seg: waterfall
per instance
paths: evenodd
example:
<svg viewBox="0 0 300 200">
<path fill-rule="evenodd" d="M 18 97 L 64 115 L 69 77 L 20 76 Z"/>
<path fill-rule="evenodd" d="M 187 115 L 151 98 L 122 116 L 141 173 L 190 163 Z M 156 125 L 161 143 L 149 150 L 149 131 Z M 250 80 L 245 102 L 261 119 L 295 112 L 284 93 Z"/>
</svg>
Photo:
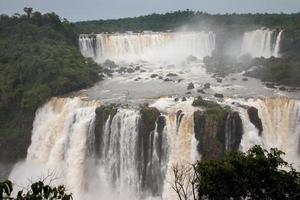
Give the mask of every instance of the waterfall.
<svg viewBox="0 0 300 200">
<path fill-rule="evenodd" d="M 37 110 L 32 132 L 32 141 L 28 151 L 26 160 L 16 164 L 9 178 L 18 184 L 26 187 L 28 180 L 35 181 L 47 177 L 51 172 L 54 177 L 52 184 L 64 184 L 73 193 L 74 199 L 132 199 L 137 200 L 154 198 L 168 200 L 178 198 L 172 188 L 174 181 L 173 166 L 182 167 L 201 159 L 198 148 L 201 143 L 203 148 L 207 148 L 211 150 L 206 156 L 218 156 L 229 150 L 237 149 L 239 142 L 241 151 L 246 151 L 255 144 L 260 144 L 267 149 L 276 147 L 286 152 L 286 157 L 289 162 L 299 165 L 300 142 L 300 101 L 281 97 L 252 100 L 248 100 L 244 105 L 257 108 L 257 112 L 253 112 L 261 119 L 262 130 L 257 128 L 249 114 L 249 107 L 237 107 L 237 112 L 229 112 L 225 118 L 217 123 L 206 118 L 204 110 L 192 106 L 193 98 L 176 102 L 170 98 L 162 98 L 147 108 L 120 108 L 110 109 L 96 101 L 85 101 L 78 98 L 53 98 L 43 106 Z M 186 190 L 191 196 L 191 187 Z M 199 138 L 204 140 L 205 144 L 200 142 Z M 192 175 L 187 172 L 186 176 Z M 197 137 L 196 132 L 201 136 Z"/>
<path fill-rule="evenodd" d="M 16 165 L 10 175 L 10 179 L 21 185 L 25 186 L 31 183 L 27 180 L 36 181 L 45 178 L 51 173 L 54 177 L 49 177 L 56 183 L 65 184 L 67 188 L 72 190 L 75 198 L 78 197 L 84 187 L 87 183 L 85 178 L 88 167 L 89 157 L 92 157 L 92 151 L 90 143 L 93 142 L 93 138 L 95 114 L 95 109 L 99 104 L 93 101 L 89 102 L 83 101 L 78 98 L 68 99 L 53 98 L 37 111 L 33 126 L 31 144 L 29 148 L 26 160 Z"/>
<path fill-rule="evenodd" d="M 274 50 L 274 57 L 280 57 L 280 47 L 282 36 L 283 31 L 280 31 L 278 35 L 277 34 L 276 42 Z"/>
<path fill-rule="evenodd" d="M 211 32 L 188 32 L 166 33 L 161 32 L 155 33 L 148 33 L 124 34 L 103 34 L 89 35 L 83 34 L 79 36 L 79 46 L 83 56 L 93 58 L 96 62 L 101 62 L 106 59 L 121 60 L 147 60 L 153 61 L 162 60 L 167 61 L 179 59 L 184 59 L 191 55 L 202 58 L 211 54 L 215 46 L 215 34 Z"/>
<path fill-rule="evenodd" d="M 285 157 L 289 163 L 293 163 L 295 167 L 299 168 L 300 162 L 299 156 L 300 152 L 300 102 L 296 100 L 290 99 L 283 97 L 276 98 L 266 98 L 248 102 L 252 106 L 256 107 L 258 110 L 258 115 L 262 122 L 263 130 L 261 136 L 259 136 L 258 132 L 250 121 L 248 117 L 244 112 L 246 111 L 240 112 L 243 119 L 243 123 L 246 130 L 241 143 L 241 149 L 245 151 L 247 149 L 255 144 L 259 144 L 263 145 L 267 149 L 274 148 L 274 147 L 278 148 L 286 153 Z"/>
<path fill-rule="evenodd" d="M 279 32 L 277 31 L 266 29 L 259 29 L 257 30 L 256 30 L 244 33 L 244 35 L 241 50 L 241 54 L 249 54 L 253 57 L 264 57 L 268 58 L 272 56 L 277 57 L 279 57 L 281 36 L 282 36 L 282 31 Z"/>
</svg>

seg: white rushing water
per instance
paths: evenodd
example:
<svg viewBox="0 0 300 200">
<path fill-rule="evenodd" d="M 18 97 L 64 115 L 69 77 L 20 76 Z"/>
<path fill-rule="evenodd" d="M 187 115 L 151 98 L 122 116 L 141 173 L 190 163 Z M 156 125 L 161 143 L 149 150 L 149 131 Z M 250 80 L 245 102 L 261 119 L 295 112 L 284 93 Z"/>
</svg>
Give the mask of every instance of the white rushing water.
<svg viewBox="0 0 300 200">
<path fill-rule="evenodd" d="M 193 98 L 189 98 L 185 101 L 176 101 L 171 98 L 161 98 L 149 106 L 158 108 L 162 114 L 156 122 L 155 129 L 146 134 L 141 112 L 137 109 L 129 108 L 119 108 L 116 113 L 112 112 L 104 121 L 100 129 L 96 124 L 97 120 L 95 112 L 96 108 L 100 106 L 99 102 L 93 101 L 85 101 L 78 98 L 53 98 L 37 111 L 33 126 L 32 137 L 32 142 L 29 148 L 26 160 L 16 164 L 9 178 L 19 185 L 25 186 L 34 181 L 44 178 L 52 172 L 52 185 L 65 184 L 68 190 L 72 192 L 75 199 L 137 199 L 162 199 L 166 200 L 175 199 L 176 195 L 171 187 L 174 182 L 173 166 L 187 166 L 202 158 L 197 149 L 198 142 L 195 138 L 194 127 L 194 112 L 199 109 L 192 106 Z M 273 147 L 277 147 L 286 152 L 286 159 L 296 167 L 300 165 L 299 152 L 300 128 L 300 101 L 281 97 L 242 101 L 238 101 L 242 104 L 258 108 L 258 117 L 262 120 L 263 130 L 261 134 L 250 121 L 247 111 L 244 107 L 237 106 L 243 125 L 244 133 L 240 145 L 241 150 L 246 151 L 254 145 L 259 144 L 268 149 Z M 95 150 L 98 144 L 99 151 Z M 187 191 L 191 192 L 190 187 Z"/>
<path fill-rule="evenodd" d="M 33 126 L 32 137 L 26 160 L 16 164 L 9 178 L 19 186 L 27 186 L 32 182 L 45 178 L 50 175 L 46 181 L 50 181 L 53 185 L 62 184 L 66 185 L 68 191 L 72 192 L 75 199 L 148 199 L 159 198 L 163 195 L 167 199 L 171 199 L 173 194 L 170 183 L 172 176 L 171 165 L 178 163 L 193 163 L 198 157 L 193 130 L 193 108 L 190 101 L 180 104 L 174 104 L 166 114 L 161 116 L 165 124 L 162 130 L 157 121 L 155 129 L 149 136 L 145 135 L 140 111 L 135 109 L 121 108 L 114 114 L 109 115 L 104 123 L 101 131 L 95 130 L 96 118 L 95 109 L 100 106 L 99 102 L 93 101 L 85 101 L 78 98 L 53 98 L 37 111 Z M 183 111 L 181 120 L 176 118 L 176 114 L 179 109 Z M 96 154 L 96 142 L 101 150 Z"/>
<path fill-rule="evenodd" d="M 36 112 L 36 116 L 33 125 L 31 144 L 28 150 L 27 157 L 25 161 L 17 164 L 11 174 L 10 179 L 23 186 L 27 186 L 30 182 L 39 180 L 45 178 L 51 174 L 51 177 L 47 181 L 54 178 L 53 184 L 64 183 L 73 193 L 75 198 L 79 196 L 87 181 L 85 178 L 91 153 L 89 142 L 93 140 L 95 109 L 99 104 L 93 101 L 89 102 L 83 101 L 78 98 L 68 99 L 53 98 Z"/>
<path fill-rule="evenodd" d="M 99 62 L 106 60 L 104 59 L 123 60 L 128 61 L 145 60 L 158 61 L 183 60 L 192 55 L 201 59 L 202 58 L 211 54 L 215 47 L 215 34 L 211 32 L 175 32 L 177 33 L 169 32 L 153 32 L 153 33 L 119 34 L 102 34 L 90 35 L 82 34 L 79 38 L 79 44 L 82 54 L 86 57 L 90 57 Z"/>
<path fill-rule="evenodd" d="M 263 57 L 268 58 L 272 56 L 276 57 L 280 57 L 280 43 L 281 41 L 282 31 L 278 31 L 266 29 L 260 29 L 256 30 L 244 33 L 244 35 L 241 50 L 241 54 L 249 54 L 253 57 Z"/>
<path fill-rule="evenodd" d="M 285 98 L 287 97 L 279 97 L 275 98 L 269 98 L 254 100 L 249 100 L 246 105 L 252 106 L 258 109 L 258 115 L 262 122 L 263 130 L 260 136 L 258 131 L 250 121 L 248 116 L 245 110 L 241 109 L 240 111 L 240 115 L 242 118 L 244 126 L 244 134 L 240 146 L 243 151 L 247 150 L 255 144 L 260 144 L 267 149 L 274 148 L 278 148 L 286 153 L 285 157 L 289 163 L 293 163 L 296 168 L 300 169 L 300 159 L 299 155 L 300 151 L 300 102 L 296 100 Z"/>
</svg>

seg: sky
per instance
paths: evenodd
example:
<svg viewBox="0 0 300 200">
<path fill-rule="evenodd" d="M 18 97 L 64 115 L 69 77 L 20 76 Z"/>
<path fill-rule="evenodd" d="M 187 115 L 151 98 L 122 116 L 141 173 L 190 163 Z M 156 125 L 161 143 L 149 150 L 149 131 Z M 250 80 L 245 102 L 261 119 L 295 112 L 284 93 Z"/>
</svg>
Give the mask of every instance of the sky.
<svg viewBox="0 0 300 200">
<path fill-rule="evenodd" d="M 113 19 L 127 17 L 131 17 L 155 13 L 163 13 L 171 11 L 182 10 L 188 9 L 198 11 L 203 11 L 214 14 L 217 13 L 254 13 L 258 12 L 263 13 L 267 12 L 270 13 L 278 13 L 282 12 L 287 13 L 300 12 L 300 0 L 0 0 L 0 14 L 7 14 L 11 15 L 15 13 L 22 13 L 23 7 L 31 7 L 35 10 L 42 12 L 54 12 L 72 22 L 79 21 L 105 19 Z"/>
</svg>

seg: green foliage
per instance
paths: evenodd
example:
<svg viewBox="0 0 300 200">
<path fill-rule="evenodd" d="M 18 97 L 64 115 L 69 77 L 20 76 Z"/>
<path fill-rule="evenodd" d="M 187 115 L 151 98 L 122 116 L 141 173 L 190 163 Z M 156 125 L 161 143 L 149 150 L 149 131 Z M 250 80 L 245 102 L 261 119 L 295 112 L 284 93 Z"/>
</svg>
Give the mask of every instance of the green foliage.
<svg viewBox="0 0 300 200">
<path fill-rule="evenodd" d="M 253 65 L 260 66 L 261 66 L 252 71 L 248 72 L 245 73 L 245 75 L 258 78 L 264 81 L 270 82 L 274 82 L 285 85 L 291 86 L 295 86 L 299 87 L 300 85 L 300 60 L 298 56 L 294 57 L 295 56 L 285 56 L 281 58 L 267 58 L 269 59 L 262 58 L 258 58 L 253 61 Z"/>
<path fill-rule="evenodd" d="M 90 86 L 99 79 L 98 72 L 100 71 L 100 67 L 90 59 L 85 59 L 80 53 L 78 47 L 78 36 L 74 29 L 73 25 L 66 21 L 61 21 L 59 17 L 54 13 L 50 13 L 42 14 L 38 12 L 32 12 L 32 8 L 23 8 L 27 15 L 15 15 L 11 17 L 4 15 L 0 15 L 0 114 L 0 119 L 12 112 L 20 113 L 29 111 L 33 114 L 37 107 L 44 103 L 49 97 L 63 94 L 86 87 Z M 0 136 L 8 133 L 4 133 L 0 123 Z"/>
<path fill-rule="evenodd" d="M 205 65 L 206 71 L 209 72 L 216 74 L 221 77 L 224 77 L 232 73 L 237 73 L 247 69 L 251 67 L 252 61 L 251 63 L 252 59 L 249 55 L 245 55 L 239 58 L 237 58 L 233 56 L 226 55 L 222 54 L 224 55 L 212 56 L 208 56 L 204 57 L 203 61 Z"/>
<path fill-rule="evenodd" d="M 0 182 L 0 199 L 2 200 L 5 196 L 9 196 L 11 193 L 13 189 L 12 184 L 12 182 L 8 180 L 7 180 L 3 182 Z"/>
<path fill-rule="evenodd" d="M 38 182 L 32 184 L 30 188 L 31 189 L 26 192 L 22 190 L 17 193 L 17 197 L 16 198 L 12 197 L 11 196 L 13 189 L 13 185 L 11 181 L 7 180 L 8 181 L 0 182 L 0 199 L 14 200 L 47 200 L 45 199 L 54 200 L 58 199 L 65 200 L 71 200 L 72 198 L 72 194 L 70 194 L 66 193 L 66 188 L 62 185 L 61 185 L 57 187 L 52 187 L 43 183 L 42 181 L 38 181 Z"/>
<path fill-rule="evenodd" d="M 218 104 L 218 103 L 212 101 L 201 99 L 203 98 L 199 96 L 199 97 L 194 100 L 192 104 L 192 106 L 198 107 L 202 107 L 205 108 L 205 113 L 208 119 L 214 121 L 218 122 L 222 120 L 223 120 L 226 115 L 230 110 L 230 108 L 228 107 L 223 107 Z"/>
<path fill-rule="evenodd" d="M 275 149 L 271 149 L 269 152 L 263 149 L 259 146 L 255 146 L 246 153 L 238 152 L 233 152 L 228 155 L 222 160 L 206 161 L 198 162 L 194 167 L 196 175 L 195 182 L 198 193 L 198 199 L 268 199 L 272 200 L 299 199 L 300 195 L 300 174 L 281 157 L 284 153 L 282 151 Z"/>
<path fill-rule="evenodd" d="M 174 30 L 181 26 L 194 27 L 192 28 L 202 29 L 209 26 L 214 29 L 217 29 L 221 27 L 227 27 L 237 29 L 247 29 L 252 26 L 279 27 L 292 30 L 300 28 L 300 13 L 290 14 L 244 14 L 217 14 L 213 15 L 203 12 L 196 12 L 189 10 L 178 11 L 162 14 L 153 14 L 144 16 L 111 20 L 98 20 L 79 22 L 75 24 L 79 31 L 87 33 L 96 32 L 110 32 L 139 31 L 150 30 L 157 31 Z"/>
</svg>

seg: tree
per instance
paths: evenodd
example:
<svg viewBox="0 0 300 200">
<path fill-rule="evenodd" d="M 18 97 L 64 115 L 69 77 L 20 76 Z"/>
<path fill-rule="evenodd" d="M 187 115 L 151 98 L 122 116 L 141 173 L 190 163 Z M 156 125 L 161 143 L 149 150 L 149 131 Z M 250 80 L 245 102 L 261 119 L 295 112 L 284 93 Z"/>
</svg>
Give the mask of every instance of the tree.
<svg viewBox="0 0 300 200">
<path fill-rule="evenodd" d="M 58 199 L 65 200 L 71 200 L 72 198 L 72 194 L 67 194 L 66 191 L 65 186 L 61 185 L 57 187 L 52 187 L 48 185 L 44 184 L 44 182 L 40 181 L 37 182 L 32 184 L 30 188 L 26 193 L 22 190 L 17 193 L 17 197 L 16 198 L 12 197 L 11 196 L 13 189 L 13 185 L 11 181 L 7 180 L 3 182 L 0 182 L 0 199 L 9 200 L 47 200 L 45 199 L 54 200 Z"/>
<path fill-rule="evenodd" d="M 33 10 L 34 9 L 30 7 L 26 7 L 23 9 L 24 11 L 27 15 L 28 19 L 29 19 Z"/>
<path fill-rule="evenodd" d="M 204 161 L 203 162 L 199 161 L 193 165 L 195 178 L 191 181 L 188 182 L 193 185 L 195 196 L 190 198 L 199 200 L 204 199 L 222 200 L 231 199 L 235 200 L 248 199 L 252 199 L 256 200 L 260 199 L 277 200 L 285 200 L 300 199 L 300 173 L 298 172 L 282 158 L 283 152 L 277 149 L 270 149 L 270 151 L 263 149 L 259 146 L 255 146 L 246 153 L 240 152 L 233 152 L 229 154 L 222 160 Z M 182 198 L 182 194 L 178 199 L 190 199 L 188 198 Z"/>
</svg>

